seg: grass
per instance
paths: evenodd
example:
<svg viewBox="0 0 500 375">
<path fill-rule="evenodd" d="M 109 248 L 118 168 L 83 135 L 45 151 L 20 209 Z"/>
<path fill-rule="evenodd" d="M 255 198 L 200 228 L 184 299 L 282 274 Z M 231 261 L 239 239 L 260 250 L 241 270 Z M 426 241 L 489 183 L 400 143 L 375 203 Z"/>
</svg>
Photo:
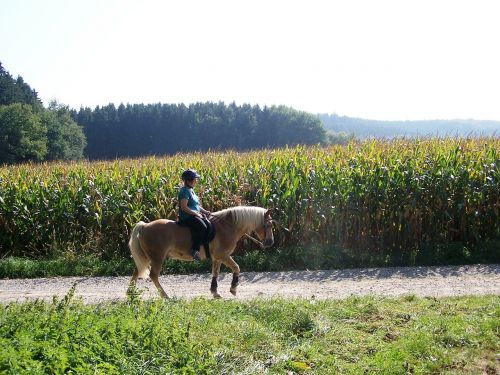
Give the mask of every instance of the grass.
<svg viewBox="0 0 500 375">
<path fill-rule="evenodd" d="M 418 252 L 394 253 L 357 254 L 334 247 L 319 246 L 278 248 L 261 251 L 250 251 L 240 255 L 236 255 L 235 259 L 244 272 L 254 271 L 259 272 L 267 271 L 310 270 L 366 267 L 452 265 L 484 263 L 500 263 L 500 254 L 496 249 L 500 248 L 500 240 L 484 242 L 481 246 L 474 248 L 467 247 L 462 244 L 450 244 L 425 248 Z M 0 278 L 27 278 L 65 276 L 114 276 L 131 275 L 134 267 L 132 259 L 128 256 L 120 257 L 116 256 L 109 258 L 90 253 L 83 255 L 73 252 L 59 252 L 57 256 L 46 258 L 32 258 L 9 257 L 0 260 Z M 198 263 L 167 260 L 163 267 L 163 274 L 179 274 L 211 272 L 211 262 L 204 262 Z"/>
<path fill-rule="evenodd" d="M 347 374 L 378 373 L 383 374 L 426 373 L 485 373 L 494 374 L 499 372 L 500 334 L 500 296 L 467 297 L 438 299 L 409 296 L 398 298 L 353 297 L 342 300 L 281 300 L 219 301 L 206 299 L 184 300 L 142 300 L 133 292 L 127 302 L 86 305 L 74 300 L 71 293 L 50 303 L 41 302 L 15 303 L 0 307 L 0 373 L 50 373 L 153 374 L 162 373 L 197 374 L 249 374 L 276 373 Z"/>
</svg>

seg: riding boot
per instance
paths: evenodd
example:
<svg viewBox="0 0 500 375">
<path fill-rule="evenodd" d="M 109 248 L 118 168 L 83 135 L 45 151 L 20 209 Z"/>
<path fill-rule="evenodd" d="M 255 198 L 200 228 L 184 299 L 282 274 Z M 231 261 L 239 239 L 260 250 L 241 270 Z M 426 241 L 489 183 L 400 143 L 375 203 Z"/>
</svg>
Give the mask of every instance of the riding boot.
<svg viewBox="0 0 500 375">
<path fill-rule="evenodd" d="M 194 260 L 196 261 L 200 261 L 200 245 L 199 243 L 195 243 L 195 241 L 193 241 L 192 246 L 192 250 L 191 254 L 192 254 Z"/>
</svg>

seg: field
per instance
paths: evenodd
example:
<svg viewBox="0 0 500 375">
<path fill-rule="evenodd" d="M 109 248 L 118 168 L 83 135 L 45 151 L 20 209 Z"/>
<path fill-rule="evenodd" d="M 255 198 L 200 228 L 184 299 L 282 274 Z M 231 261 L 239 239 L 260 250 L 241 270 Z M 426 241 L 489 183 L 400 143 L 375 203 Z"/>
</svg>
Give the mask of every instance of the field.
<svg viewBox="0 0 500 375">
<path fill-rule="evenodd" d="M 342 300 L 253 300 L 245 302 L 215 301 L 202 299 L 162 301 L 158 300 L 141 301 L 134 292 L 126 303 L 85 305 L 73 300 L 71 294 L 50 303 L 38 302 L 8 305 L 0 307 L 0 373 L 48 373 L 155 374 L 160 373 L 205 374 L 324 373 L 358 374 L 363 373 L 397 374 L 406 373 L 475 373 L 496 374 L 499 370 L 500 296 L 449 298 L 440 299 L 409 296 L 397 299 L 366 297 L 353 297 Z"/>
<path fill-rule="evenodd" d="M 127 242 L 131 226 L 140 220 L 149 221 L 158 218 L 175 218 L 180 172 L 187 167 L 196 168 L 203 175 L 198 191 L 206 208 L 212 211 L 241 204 L 276 208 L 275 216 L 290 232 L 276 231 L 278 249 L 267 254 L 281 261 L 311 258 L 306 252 L 312 249 L 333 259 L 320 267 L 431 263 L 434 258 L 444 261 L 455 258 L 462 262 L 494 262 L 500 236 L 500 138 L 476 139 L 433 139 L 354 142 L 346 146 L 318 147 L 301 147 L 240 153 L 216 152 L 177 155 L 170 157 L 98 162 L 57 163 L 0 167 L 0 258 L 51 260 L 62 257 L 66 263 L 81 259 L 100 260 L 94 269 L 105 269 L 109 260 L 128 258 Z M 272 263 L 256 255 L 253 270 L 259 270 L 258 263 Z M 117 273 L 129 273 L 124 265 Z M 280 258 L 279 251 L 291 252 Z M 243 243 L 240 250 L 250 249 Z M 298 250 L 285 250 L 293 246 Z"/>
<path fill-rule="evenodd" d="M 176 217 L 175 201 L 181 171 L 190 166 L 203 174 L 198 190 L 205 207 L 212 211 L 241 204 L 275 207 L 275 216 L 290 232 L 275 231 L 278 246 L 267 252 L 252 251 L 245 242 L 239 245 L 237 260 L 244 271 L 339 268 L 349 266 L 498 261 L 500 234 L 500 138 L 446 139 L 353 142 L 347 146 L 321 147 L 302 147 L 241 153 L 221 152 L 105 162 L 54 163 L 0 167 L 0 277 L 108 274 L 130 274 L 132 265 L 126 245 L 131 228 L 137 221 Z M 340 300 L 298 299 L 252 299 L 247 301 L 177 300 L 141 300 L 138 290 L 132 290 L 126 302 L 85 304 L 74 298 L 75 288 L 67 296 L 48 302 L 38 301 L 0 305 L 0 373 L 72 373 L 132 374 L 181 373 L 185 374 L 340 373 L 376 373 L 387 374 L 414 373 L 499 373 L 500 296 L 422 298 L 411 295 L 399 298 L 355 297 Z M 166 262 L 164 273 L 208 271 L 209 263 Z"/>
</svg>

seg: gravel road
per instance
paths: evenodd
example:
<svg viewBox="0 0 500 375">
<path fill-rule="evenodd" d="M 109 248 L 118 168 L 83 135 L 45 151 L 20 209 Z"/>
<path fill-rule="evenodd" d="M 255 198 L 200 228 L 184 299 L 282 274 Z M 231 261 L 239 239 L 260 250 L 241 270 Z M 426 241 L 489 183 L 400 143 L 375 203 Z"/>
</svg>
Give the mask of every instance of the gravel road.
<svg viewBox="0 0 500 375">
<path fill-rule="evenodd" d="M 433 297 L 492 294 L 500 296 L 500 265 L 475 265 L 469 266 L 425 267 L 406 267 L 282 272 L 242 273 L 237 297 L 232 296 L 229 291 L 232 274 L 222 273 L 219 279 L 219 291 L 225 299 L 242 299 L 282 297 L 289 298 L 342 298 L 354 295 L 369 295 L 396 296 L 412 294 L 419 296 L 435 296 Z M 59 277 L 55 278 L 25 279 L 0 279 L 0 303 L 38 299 L 50 300 L 54 295 L 63 297 L 76 282 L 75 295 L 90 303 L 124 299 L 130 277 Z M 162 276 L 160 281 L 169 296 L 178 298 L 211 297 L 209 290 L 211 274 L 197 274 L 195 275 L 172 275 Z M 143 297 L 148 298 L 158 296 L 152 282 L 139 281 L 138 286 L 143 292 Z"/>
</svg>

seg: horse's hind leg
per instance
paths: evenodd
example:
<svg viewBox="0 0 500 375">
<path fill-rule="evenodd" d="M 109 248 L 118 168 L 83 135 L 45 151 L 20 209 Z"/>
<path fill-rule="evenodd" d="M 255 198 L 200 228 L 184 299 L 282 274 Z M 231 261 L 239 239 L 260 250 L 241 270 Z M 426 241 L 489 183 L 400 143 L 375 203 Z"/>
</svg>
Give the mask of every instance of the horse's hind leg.
<svg viewBox="0 0 500 375">
<path fill-rule="evenodd" d="M 136 287 L 136 283 L 138 276 L 138 270 L 139 269 L 135 268 L 133 275 L 129 283 L 129 286 L 126 293 L 129 297 L 131 294 Z"/>
<path fill-rule="evenodd" d="M 161 296 L 161 297 L 165 298 L 169 298 L 167 294 L 164 290 L 159 282 L 159 277 L 162 265 L 161 263 L 157 264 L 156 262 L 152 262 L 151 267 L 150 273 L 150 277 L 157 289 Z"/>
<path fill-rule="evenodd" d="M 218 280 L 220 270 L 221 262 L 214 259 L 212 261 L 212 280 L 210 290 L 214 298 L 221 298 L 221 296 L 218 292 L 217 290 L 218 286 L 217 280 Z"/>
<path fill-rule="evenodd" d="M 130 285 L 135 284 L 137 280 L 138 276 L 138 271 L 137 267 L 136 267 L 133 274 L 131 279 L 130 281 Z"/>
<path fill-rule="evenodd" d="M 231 256 L 228 256 L 222 260 L 222 263 L 229 267 L 233 272 L 233 277 L 231 285 L 230 292 L 234 295 L 236 295 L 237 286 L 239 285 L 239 281 L 240 269 L 239 265 L 237 264 Z"/>
</svg>

